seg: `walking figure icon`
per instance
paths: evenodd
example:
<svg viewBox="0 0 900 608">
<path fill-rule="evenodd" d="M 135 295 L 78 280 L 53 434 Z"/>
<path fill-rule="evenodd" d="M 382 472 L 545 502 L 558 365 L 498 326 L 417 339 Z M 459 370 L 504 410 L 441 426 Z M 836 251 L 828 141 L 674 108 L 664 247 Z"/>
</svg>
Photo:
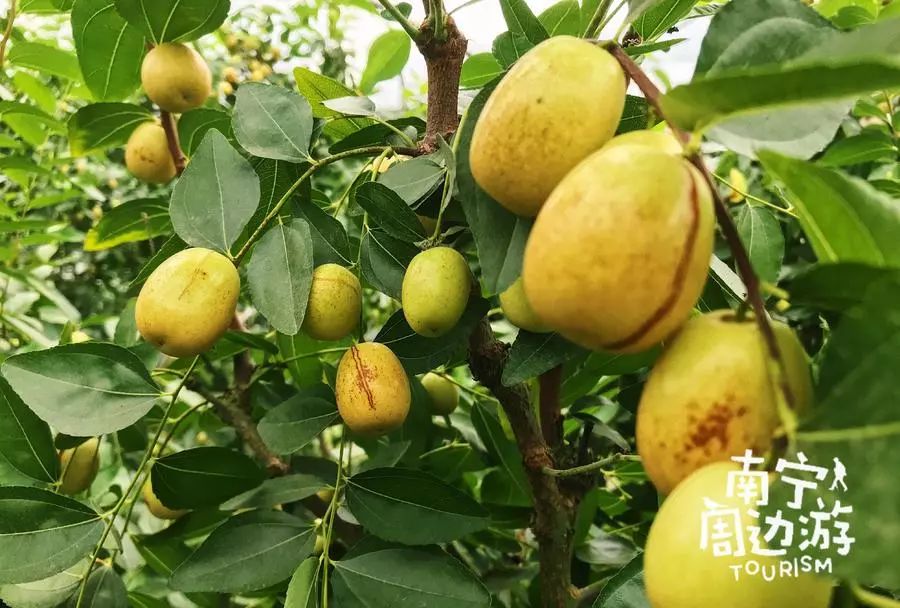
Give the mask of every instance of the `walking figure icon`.
<svg viewBox="0 0 900 608">
<path fill-rule="evenodd" d="M 834 464 L 834 480 L 830 488 L 833 492 L 839 485 L 845 493 L 848 489 L 845 480 L 847 472 L 845 467 L 838 457 L 833 458 Z"/>
</svg>

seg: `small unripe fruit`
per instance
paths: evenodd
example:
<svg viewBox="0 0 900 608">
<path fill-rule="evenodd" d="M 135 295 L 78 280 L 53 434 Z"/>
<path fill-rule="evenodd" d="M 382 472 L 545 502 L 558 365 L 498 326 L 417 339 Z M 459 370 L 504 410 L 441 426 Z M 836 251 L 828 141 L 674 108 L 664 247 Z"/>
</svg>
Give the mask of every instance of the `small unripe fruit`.
<svg viewBox="0 0 900 608">
<path fill-rule="evenodd" d="M 361 288 L 358 278 L 349 270 L 339 265 L 330 263 L 321 265 L 314 270 L 310 292 L 302 328 L 305 333 L 314 339 L 334 341 L 347 337 L 358 325 L 361 314 Z"/>
<path fill-rule="evenodd" d="M 212 82 L 211 72 L 202 57 L 191 47 L 177 43 L 162 43 L 153 48 L 144 58 L 141 70 L 142 85 L 148 97 L 162 109 L 170 112 L 181 113 L 201 106 L 211 94 Z"/>
<path fill-rule="evenodd" d="M 521 329 L 536 333 L 545 333 L 553 330 L 538 318 L 527 299 L 521 276 L 513 284 L 500 294 L 499 299 L 503 312 L 509 322 Z"/>
<path fill-rule="evenodd" d="M 70 339 L 70 343 L 81 343 L 91 341 L 91 336 L 85 332 L 81 330 L 76 330 L 72 332 Z"/>
<path fill-rule="evenodd" d="M 677 156 L 682 154 L 683 148 L 675 136 L 670 131 L 646 130 L 635 130 L 617 136 L 610 140 L 604 147 L 605 150 L 623 146 L 642 146 Z"/>
<path fill-rule="evenodd" d="M 156 517 L 160 519 L 172 520 L 177 519 L 188 513 L 188 510 L 176 510 L 166 507 L 158 498 L 153 491 L 151 481 L 149 475 L 142 489 L 142 495 L 151 513 Z"/>
<path fill-rule="evenodd" d="M 326 503 L 330 503 L 334 495 L 334 489 L 330 488 L 326 488 L 316 492 L 316 496 L 321 500 Z"/>
<path fill-rule="evenodd" d="M 166 183 L 172 180 L 176 175 L 176 169 L 168 145 L 165 132 L 162 126 L 154 122 L 147 122 L 138 126 L 131 135 L 126 145 L 125 154 L 126 167 L 132 175 L 143 181 L 151 183 Z"/>
<path fill-rule="evenodd" d="M 480 116 L 473 132 L 470 155 L 471 170 L 477 183 L 501 204 L 514 213 L 524 216 L 534 216 L 556 186 L 571 169 L 610 139 L 617 128 L 624 105 L 626 84 L 624 73 L 615 59 L 606 51 L 593 43 L 570 36 L 555 36 L 537 45 L 519 59 L 493 92 Z"/>
<path fill-rule="evenodd" d="M 628 145 L 600 150 L 583 161 L 556 188 L 539 215 L 528 238 L 524 259 L 523 277 L 526 297 L 539 318 L 566 338 L 586 348 L 622 352 L 641 352 L 666 338 L 686 321 L 706 282 L 714 235 L 713 197 L 701 175 L 684 159 L 646 146 Z"/>
<path fill-rule="evenodd" d="M 208 249 L 192 248 L 177 253 L 166 260 L 151 273 L 141 290 L 137 299 L 135 313 L 138 330 L 144 338 L 165 354 L 175 357 L 187 357 L 197 355 L 209 349 L 228 328 L 232 322 L 240 289 L 239 275 L 231 261 L 223 255 Z"/>
<path fill-rule="evenodd" d="M 401 302 L 405 318 L 413 330 L 420 335 L 428 337 L 438 337 L 450 331 L 457 323 L 465 310 L 471 288 L 471 276 L 467 263 L 460 253 L 448 247 L 436 247 L 417 254 L 410 263 L 404 276 L 401 293 Z"/>
<path fill-rule="evenodd" d="M 235 68 L 231 66 L 228 66 L 223 69 L 222 74 L 223 79 L 228 82 L 232 84 L 236 84 L 239 80 L 240 76 L 240 72 Z"/>
<path fill-rule="evenodd" d="M 728 202 L 735 204 L 739 203 L 744 200 L 745 196 L 744 195 L 747 191 L 747 180 L 743 173 L 738 168 L 731 168 L 729 172 L 729 181 L 732 187 L 728 197 Z"/>
<path fill-rule="evenodd" d="M 231 83 L 227 82 L 219 82 L 218 89 L 221 95 L 226 96 L 226 97 L 234 93 L 234 88 Z"/>
<path fill-rule="evenodd" d="M 313 551 L 315 555 L 321 555 L 324 550 L 326 542 L 324 535 L 318 533 L 315 540 L 314 551 Z"/>
<path fill-rule="evenodd" d="M 99 468 L 99 451 L 100 441 L 98 437 L 93 437 L 73 448 L 60 451 L 60 479 L 59 492 L 69 495 L 77 494 L 89 488 L 96 476 Z"/>
<path fill-rule="evenodd" d="M 660 492 L 669 493 L 683 479 L 702 466 L 717 461 L 726 461 L 751 449 L 759 455 L 770 450 L 773 434 L 780 423 L 775 391 L 767 367 L 768 352 L 757 325 L 751 316 L 739 321 L 730 309 L 694 317 L 676 334 L 654 366 L 643 391 L 637 413 L 636 437 L 638 450 L 648 476 Z M 788 326 L 778 322 L 771 322 L 786 369 L 786 377 L 797 411 L 803 412 L 812 401 L 812 388 L 806 355 L 800 342 Z"/>
<path fill-rule="evenodd" d="M 405 420 L 410 408 L 411 396 L 408 378 L 399 360 L 388 347 L 380 343 L 366 342 L 351 347 L 343 356 L 338 367 L 335 386 L 336 401 L 341 416 L 348 427 L 354 432 L 364 436 L 379 436 L 400 427 Z"/>
<path fill-rule="evenodd" d="M 731 567 L 745 564 L 752 560 L 758 563 L 762 570 L 780 572 L 778 557 L 753 555 L 748 557 L 715 556 L 712 547 L 701 549 L 703 514 L 710 509 L 707 500 L 716 504 L 716 510 L 738 509 L 742 514 L 747 507 L 736 491 L 734 497 L 727 497 L 728 473 L 740 470 L 734 463 L 714 463 L 698 470 L 680 484 L 661 506 L 651 526 L 644 553 L 644 577 L 647 596 L 653 608 L 825 608 L 829 605 L 832 584 L 828 579 L 806 574 L 795 576 L 778 576 L 769 580 L 758 574 L 754 576 L 742 573 L 737 581 Z M 744 523 L 735 532 L 743 537 L 744 546 L 749 548 L 751 544 L 744 519 Z"/>
<path fill-rule="evenodd" d="M 459 391 L 457 386 L 446 377 L 430 372 L 422 377 L 421 382 L 430 397 L 432 408 L 432 412 L 437 415 L 449 415 L 457 408 L 459 401 Z"/>
</svg>

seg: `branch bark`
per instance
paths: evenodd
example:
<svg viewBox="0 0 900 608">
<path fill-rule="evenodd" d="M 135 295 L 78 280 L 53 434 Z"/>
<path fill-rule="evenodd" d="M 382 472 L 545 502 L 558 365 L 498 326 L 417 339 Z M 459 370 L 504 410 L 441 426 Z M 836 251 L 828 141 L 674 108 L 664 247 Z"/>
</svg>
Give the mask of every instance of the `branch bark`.
<svg viewBox="0 0 900 608">
<path fill-rule="evenodd" d="M 166 135 L 167 143 L 176 169 L 176 173 L 179 177 L 184 171 L 186 166 L 186 159 L 181 148 L 176 125 L 173 115 L 169 112 L 165 111 L 160 111 L 160 119 Z"/>
<path fill-rule="evenodd" d="M 427 19 L 422 25 L 415 41 L 426 62 L 428 83 L 426 135 L 422 145 L 423 152 L 431 152 L 437 149 L 439 136 L 446 138 L 456 130 L 459 120 L 458 105 L 459 86 L 462 66 L 465 56 L 468 42 L 458 29 L 453 19 L 447 15 L 440 38 L 436 36 L 431 21 Z"/>
<path fill-rule="evenodd" d="M 562 367 L 558 366 L 541 375 L 539 379 L 540 392 L 539 399 L 541 418 L 541 429 L 546 443 L 554 450 L 562 444 L 562 418 L 560 408 L 560 390 L 562 378 Z"/>
</svg>

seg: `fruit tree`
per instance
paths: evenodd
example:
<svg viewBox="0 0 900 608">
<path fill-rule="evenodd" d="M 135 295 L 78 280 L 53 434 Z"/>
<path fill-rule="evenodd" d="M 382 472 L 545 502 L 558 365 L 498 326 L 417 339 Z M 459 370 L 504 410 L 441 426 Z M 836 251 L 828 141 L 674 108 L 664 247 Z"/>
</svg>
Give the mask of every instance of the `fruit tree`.
<svg viewBox="0 0 900 608">
<path fill-rule="evenodd" d="M 19 608 L 233 607 L 288 608 L 755 608 L 900 607 L 900 382 L 900 3 L 896 0 L 457 0 L 308 0 L 4 0 L 0 28 L 0 606 Z"/>
</svg>

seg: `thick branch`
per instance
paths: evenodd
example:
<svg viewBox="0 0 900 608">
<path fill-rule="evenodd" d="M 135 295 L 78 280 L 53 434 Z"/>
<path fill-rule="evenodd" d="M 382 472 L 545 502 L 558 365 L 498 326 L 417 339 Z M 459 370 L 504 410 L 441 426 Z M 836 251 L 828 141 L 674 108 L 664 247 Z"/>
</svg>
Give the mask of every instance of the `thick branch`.
<svg viewBox="0 0 900 608">
<path fill-rule="evenodd" d="M 186 166 L 186 159 L 181 149 L 177 129 L 173 115 L 169 112 L 165 111 L 160 111 L 160 119 L 165 132 L 168 145 L 176 170 L 176 174 L 180 176 L 183 173 Z"/>
<path fill-rule="evenodd" d="M 467 40 L 460 32 L 451 17 L 447 16 L 443 24 L 442 39 L 438 39 L 429 20 L 422 24 L 416 43 L 426 62 L 428 82 L 426 135 L 422 146 L 425 151 L 432 151 L 437 149 L 438 136 L 446 138 L 457 129 L 459 118 L 457 106 L 461 71 L 467 47 Z"/>
<path fill-rule="evenodd" d="M 541 429 L 546 442 L 553 450 L 562 444 L 562 418 L 560 408 L 560 387 L 562 379 L 562 367 L 558 366 L 541 375 L 539 379 L 540 392 L 539 399 L 541 419 Z"/>
<path fill-rule="evenodd" d="M 706 181 L 713 196 L 718 223 L 734 257 L 738 272 L 747 289 L 747 299 L 754 310 L 754 317 L 765 342 L 770 356 L 777 366 L 779 386 L 789 407 L 793 407 L 795 401 L 786 376 L 784 362 L 766 310 L 758 277 L 753 269 L 748 253 L 741 240 L 736 227 L 726 205 L 719 195 L 714 181 L 699 152 L 695 151 L 687 158 L 700 172 Z M 639 87 L 660 118 L 666 120 L 672 130 L 684 144 L 690 141 L 689 135 L 667 119 L 660 104 L 661 92 L 623 49 L 614 43 L 605 47 L 618 61 L 626 73 Z"/>
</svg>

